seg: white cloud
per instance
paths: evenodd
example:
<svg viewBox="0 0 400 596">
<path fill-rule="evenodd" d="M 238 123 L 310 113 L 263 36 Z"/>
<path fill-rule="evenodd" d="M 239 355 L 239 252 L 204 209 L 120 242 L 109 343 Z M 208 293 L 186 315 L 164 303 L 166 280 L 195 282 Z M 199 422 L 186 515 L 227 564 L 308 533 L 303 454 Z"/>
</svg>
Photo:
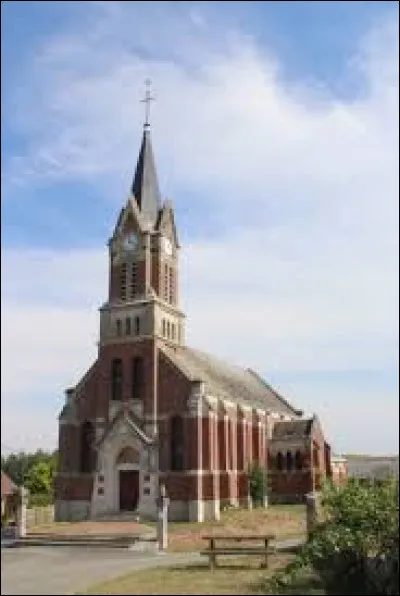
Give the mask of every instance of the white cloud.
<svg viewBox="0 0 400 596">
<path fill-rule="evenodd" d="M 364 73 L 364 92 L 355 99 L 337 98 L 325 90 L 282 81 L 278 59 L 238 32 L 224 32 L 202 14 L 194 12 L 172 16 L 176 25 L 173 42 L 158 26 L 143 10 L 135 14 L 141 33 L 133 42 L 127 31 L 128 14 L 122 4 L 96 3 L 104 14 L 90 32 L 53 40 L 35 58 L 24 92 L 31 107 L 28 118 L 24 109 L 26 99 L 18 98 L 16 120 L 31 135 L 26 153 L 6 165 L 5 186 L 11 197 L 12 181 L 39 186 L 65 180 L 88 181 L 121 204 L 135 160 L 142 81 L 149 74 L 155 82 L 158 101 L 153 115 L 155 147 L 164 192 L 176 196 L 177 216 L 190 209 L 185 193 L 193 189 L 204 198 L 196 238 L 183 247 L 183 298 L 189 317 L 189 343 L 263 371 L 333 371 L 360 369 L 395 369 L 398 356 L 398 88 L 397 25 L 390 22 L 363 40 L 358 54 L 349 67 Z M 70 254 L 3 251 L 3 297 L 2 366 L 6 373 L 1 394 L 14 397 L 2 407 L 11 418 L 14 403 L 31 393 L 59 393 L 89 361 L 95 339 L 97 302 L 101 302 L 106 286 L 106 252 L 77 250 Z M 341 429 L 346 428 L 345 448 L 358 450 L 357 444 L 366 445 L 373 422 L 384 428 L 386 416 L 376 416 L 374 388 L 365 389 L 362 378 L 357 392 L 343 386 L 338 397 L 322 385 L 290 387 L 297 404 L 319 411 L 323 394 L 331 433 L 340 442 Z M 378 397 L 391 418 L 396 414 L 397 387 Z M 397 445 L 399 426 L 393 425 L 380 445 Z M 343 421 L 358 411 L 360 423 L 352 434 Z M 210 239 L 207 219 L 221 222 L 220 232 Z M 147 47 L 150 32 L 157 43 Z"/>
<path fill-rule="evenodd" d="M 242 237 L 232 241 L 232 246 L 206 245 L 201 241 L 190 246 L 182 262 L 184 301 L 188 316 L 188 342 L 245 366 L 251 366 L 266 375 L 293 372 L 329 373 L 317 383 L 300 381 L 280 388 L 297 405 L 309 412 L 317 411 L 326 425 L 327 434 L 340 446 L 361 450 L 370 440 L 369 427 L 381 424 L 385 431 L 373 450 L 392 449 L 399 429 L 394 411 L 398 404 L 397 395 L 366 384 L 360 375 L 359 386 L 352 389 L 337 383 L 334 389 L 328 385 L 329 374 L 361 368 L 378 370 L 397 366 L 396 340 L 393 335 L 391 295 L 387 296 L 386 307 L 376 311 L 372 306 L 377 298 L 383 304 L 382 295 L 369 296 L 371 301 L 361 302 L 351 293 L 363 284 L 369 289 L 369 275 L 379 290 L 378 273 L 365 271 L 365 278 L 353 287 L 351 273 L 344 284 L 339 272 L 327 271 L 322 278 L 313 270 L 305 279 L 299 276 L 296 262 L 284 262 L 270 250 L 266 265 L 271 276 L 261 277 L 246 268 L 255 247 L 263 248 L 263 239 Z M 69 254 L 31 251 L 18 252 L 3 250 L 3 276 L 14 283 L 5 289 L 6 299 L 2 301 L 2 432 L 10 445 L 34 445 L 36 439 L 52 446 L 56 435 L 56 416 L 62 404 L 64 388 L 74 384 L 95 357 L 98 326 L 98 310 L 107 280 L 105 251 L 76 251 Z M 347 432 L 354 409 L 364 424 L 351 434 Z M 241 259 L 232 263 L 231 256 L 237 246 L 241 246 Z M 35 294 L 37 279 L 50 295 Z M 237 270 L 243 271 L 244 285 L 237 285 Z M 62 271 L 62 280 L 57 279 L 57 271 Z M 392 413 L 388 424 L 387 411 Z"/>
</svg>

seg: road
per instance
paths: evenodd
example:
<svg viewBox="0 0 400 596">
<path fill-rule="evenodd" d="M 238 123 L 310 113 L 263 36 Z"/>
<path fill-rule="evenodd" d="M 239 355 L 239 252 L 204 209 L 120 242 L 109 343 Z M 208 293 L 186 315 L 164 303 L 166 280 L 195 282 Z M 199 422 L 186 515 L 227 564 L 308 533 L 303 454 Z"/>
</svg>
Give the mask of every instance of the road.
<svg viewBox="0 0 400 596">
<path fill-rule="evenodd" d="M 32 547 L 1 548 L 1 595 L 65 595 L 83 591 L 94 584 L 121 576 L 131 571 L 155 566 L 191 563 L 202 561 L 206 564 L 206 560 L 197 553 L 173 553 L 163 554 L 140 552 L 118 549 L 74 547 Z M 278 549 L 296 546 L 301 543 L 302 539 L 289 539 L 275 543 Z"/>
<path fill-rule="evenodd" d="M 194 562 L 201 558 L 197 553 L 171 554 L 140 553 L 126 550 L 97 548 L 91 549 L 76 547 L 29 547 L 25 548 L 1 548 L 1 595 L 61 595 L 72 594 L 86 589 L 96 583 L 115 578 L 131 571 L 155 566 Z"/>
</svg>

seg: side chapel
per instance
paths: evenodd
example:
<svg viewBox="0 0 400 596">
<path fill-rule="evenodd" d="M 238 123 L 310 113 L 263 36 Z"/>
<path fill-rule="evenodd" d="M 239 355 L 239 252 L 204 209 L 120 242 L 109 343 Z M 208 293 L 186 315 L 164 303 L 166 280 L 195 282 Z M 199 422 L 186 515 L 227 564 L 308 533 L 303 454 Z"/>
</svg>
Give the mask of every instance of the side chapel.
<svg viewBox="0 0 400 596">
<path fill-rule="evenodd" d="M 155 518 L 159 484 L 165 484 L 170 501 L 169 517 L 173 520 L 201 521 L 218 518 L 223 504 L 248 505 L 248 470 L 251 463 L 258 462 L 268 471 L 269 501 L 300 502 L 306 493 L 319 486 L 323 477 L 331 475 L 330 450 L 317 417 L 305 418 L 302 412 L 287 401 L 253 370 L 232 365 L 185 345 L 185 316 L 179 306 L 179 240 L 172 203 L 161 199 L 147 118 L 129 198 L 120 213 L 109 243 L 109 281 L 108 300 L 100 307 L 98 357 L 77 385 L 66 390 L 66 401 L 59 417 L 59 469 L 55 481 L 55 514 L 58 521 L 104 518 L 131 511 L 145 518 Z"/>
</svg>

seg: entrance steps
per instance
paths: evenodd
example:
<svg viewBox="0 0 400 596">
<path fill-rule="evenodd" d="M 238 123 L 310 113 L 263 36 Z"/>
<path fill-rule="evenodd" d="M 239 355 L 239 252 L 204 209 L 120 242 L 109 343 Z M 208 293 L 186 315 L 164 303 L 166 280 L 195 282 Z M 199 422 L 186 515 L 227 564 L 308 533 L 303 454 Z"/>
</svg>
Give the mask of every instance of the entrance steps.
<svg viewBox="0 0 400 596">
<path fill-rule="evenodd" d="M 136 512 L 132 511 L 127 511 L 123 512 L 119 511 L 112 512 L 98 513 L 93 519 L 93 521 L 99 521 L 104 522 L 102 521 L 125 522 L 133 522 L 140 523 L 143 519 Z"/>
<path fill-rule="evenodd" d="M 158 547 L 155 528 L 150 525 L 138 523 L 138 516 L 133 512 L 122 513 L 118 512 L 114 515 L 109 515 L 86 521 L 68 524 L 67 527 L 48 531 L 27 533 L 27 536 L 18 540 L 16 546 L 43 546 L 76 547 L 116 549 L 125 549 L 137 551 L 155 551 Z"/>
<path fill-rule="evenodd" d="M 20 547 L 39 546 L 72 547 L 87 548 L 120 549 L 132 550 L 142 552 L 157 551 L 157 541 L 156 536 L 150 533 L 146 535 L 112 534 L 70 535 L 43 533 L 35 533 L 27 536 L 16 541 L 15 546 Z"/>
</svg>

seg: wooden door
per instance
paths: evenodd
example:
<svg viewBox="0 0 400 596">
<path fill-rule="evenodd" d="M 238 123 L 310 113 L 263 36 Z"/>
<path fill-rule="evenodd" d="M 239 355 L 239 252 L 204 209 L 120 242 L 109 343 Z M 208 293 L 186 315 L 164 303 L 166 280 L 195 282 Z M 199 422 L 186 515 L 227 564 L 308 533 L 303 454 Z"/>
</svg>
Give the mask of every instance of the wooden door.
<svg viewBox="0 0 400 596">
<path fill-rule="evenodd" d="M 119 470 L 120 510 L 129 511 L 135 510 L 137 506 L 139 498 L 139 470 Z"/>
</svg>

